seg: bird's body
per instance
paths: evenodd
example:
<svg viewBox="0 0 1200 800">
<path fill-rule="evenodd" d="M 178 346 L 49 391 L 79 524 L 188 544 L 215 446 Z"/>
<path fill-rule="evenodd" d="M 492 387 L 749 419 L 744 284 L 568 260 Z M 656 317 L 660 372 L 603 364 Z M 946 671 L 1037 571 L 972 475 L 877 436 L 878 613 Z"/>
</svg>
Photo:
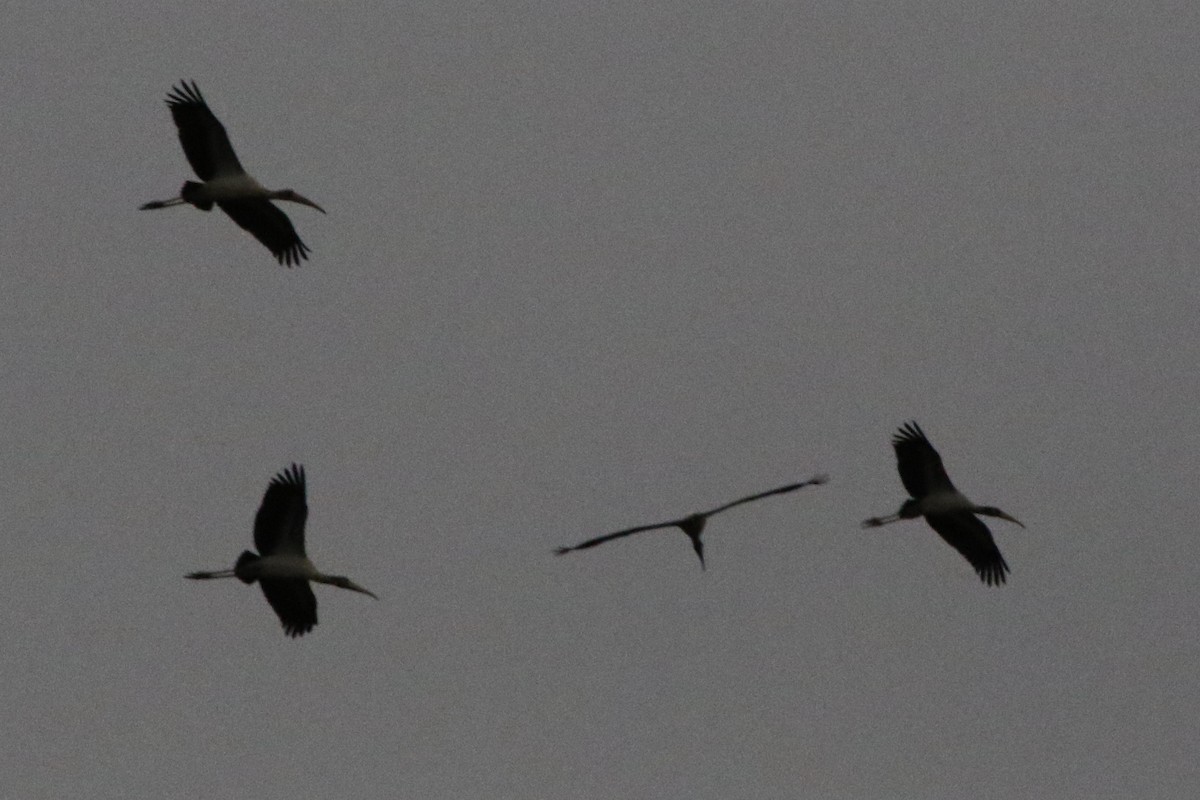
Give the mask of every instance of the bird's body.
<svg viewBox="0 0 1200 800">
<path fill-rule="evenodd" d="M 243 172 L 216 176 L 204 183 L 188 182 L 190 188 L 185 200 L 198 207 L 217 202 L 251 198 L 270 199 L 272 192 L 248 174 Z"/>
<path fill-rule="evenodd" d="M 681 518 L 647 525 L 643 525 L 621 530 L 588 540 L 574 546 L 557 548 L 554 553 L 561 555 L 578 550 L 587 549 L 612 540 L 651 530 L 678 528 L 688 537 L 704 570 L 705 564 L 703 544 L 701 537 L 707 522 L 708 518 L 734 507 L 770 496 L 791 492 L 810 485 L 817 485 L 827 482 L 827 476 L 819 475 L 806 481 L 791 484 L 737 499 L 705 512 L 697 512 Z"/>
<path fill-rule="evenodd" d="M 294 465 L 272 478 L 256 516 L 254 530 L 254 543 L 259 552 L 243 551 L 232 569 L 209 572 L 194 572 L 185 576 L 191 579 L 209 579 L 235 577 L 247 584 L 258 582 L 266 598 L 279 617 L 286 633 L 294 637 L 308 633 L 317 623 L 317 601 L 308 582 L 319 582 L 359 592 L 378 599 L 373 593 L 355 584 L 346 577 L 326 575 L 319 571 L 305 553 L 304 530 L 307 514 L 305 473 L 302 466 Z"/>
<path fill-rule="evenodd" d="M 320 574 L 313 563 L 307 557 L 293 554 L 282 553 L 268 556 L 257 556 L 235 566 L 235 576 L 248 583 L 263 579 L 282 578 L 298 578 L 311 581 Z"/>
<path fill-rule="evenodd" d="M 167 200 L 150 202 L 141 206 L 142 210 L 166 208 L 187 203 L 207 212 L 216 204 L 241 227 L 249 232 L 269 249 L 279 262 L 288 266 L 299 264 L 311 252 L 300 239 L 286 214 L 273 204 L 271 200 L 283 200 L 303 204 L 325 213 L 320 206 L 290 189 L 270 190 L 246 173 L 239 162 L 223 126 L 211 111 L 195 84 L 184 81 L 168 96 L 167 102 L 178 130 L 180 141 L 190 165 L 202 182 L 186 181 L 178 197 Z"/>
<path fill-rule="evenodd" d="M 983 582 L 989 585 L 1004 584 L 1009 569 L 988 528 L 976 515 L 980 514 L 1007 520 L 1024 527 L 1018 520 L 995 507 L 975 504 L 955 488 L 944 469 L 940 456 L 915 421 L 901 426 L 892 441 L 902 482 L 910 497 L 893 516 L 871 518 L 863 522 L 863 527 L 878 527 L 899 520 L 923 517 L 936 532 L 970 562 Z"/>
</svg>

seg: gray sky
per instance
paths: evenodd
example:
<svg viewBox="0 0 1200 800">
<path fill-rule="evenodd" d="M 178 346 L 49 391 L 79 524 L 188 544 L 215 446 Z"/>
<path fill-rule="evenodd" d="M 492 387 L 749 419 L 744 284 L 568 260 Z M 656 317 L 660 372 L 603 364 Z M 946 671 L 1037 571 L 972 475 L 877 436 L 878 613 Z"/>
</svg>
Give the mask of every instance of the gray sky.
<svg viewBox="0 0 1200 800">
<path fill-rule="evenodd" d="M 671 2 L 284 5 L 91 3 L 8 8 L 0 39 L 5 260 L 0 275 L 0 526 L 7 548 L 0 692 L 0 794 L 9 797 L 689 798 L 1178 798 L 1200 783 L 1195 493 L 1200 442 L 1196 169 L 1200 168 L 1200 14 L 1192 4 L 1022 5 Z M 162 99 L 178 78 L 196 79 L 250 171 L 268 186 L 297 188 L 330 211 L 287 208 L 313 258 L 290 271 L 219 212 L 136 210 L 191 178 Z M 256 587 L 183 581 L 185 571 L 226 566 L 249 544 L 253 514 L 270 477 L 294 459 L 309 469 L 309 552 L 320 567 L 358 579 L 383 601 L 319 586 L 320 626 L 303 640 L 287 640 Z M 1022 519 L 1029 529 L 992 525 L 1013 573 L 1006 588 L 990 589 L 920 521 L 862 532 L 862 518 L 894 511 L 903 498 L 888 438 L 909 417 L 923 424 L 961 489 Z M 559 560 L 551 549 L 620 527 L 668 518 L 826 470 L 831 484 L 741 508 L 711 522 L 704 573 L 679 532 L 648 534 Z"/>
</svg>

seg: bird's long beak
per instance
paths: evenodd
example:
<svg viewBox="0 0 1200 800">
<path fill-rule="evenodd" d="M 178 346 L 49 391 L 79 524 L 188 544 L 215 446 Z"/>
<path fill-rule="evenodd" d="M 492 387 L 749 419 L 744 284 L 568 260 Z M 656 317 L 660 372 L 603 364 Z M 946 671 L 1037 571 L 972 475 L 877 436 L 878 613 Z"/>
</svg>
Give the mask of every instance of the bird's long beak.
<svg viewBox="0 0 1200 800">
<path fill-rule="evenodd" d="M 293 191 L 290 191 L 286 194 L 278 199 L 284 199 L 311 207 L 323 213 L 327 213 L 322 207 L 305 197 Z"/>
<path fill-rule="evenodd" d="M 1014 523 L 1023 528 L 1025 528 L 1024 524 L 1017 519 L 1003 512 L 999 512 L 996 516 L 1007 521 Z"/>
<path fill-rule="evenodd" d="M 379 600 L 379 597 L 370 591 L 348 579 L 346 579 L 344 583 L 339 585 L 344 588 L 368 595 L 374 599 Z"/>
<path fill-rule="evenodd" d="M 998 518 L 1011 522 L 1025 529 L 1025 525 L 1015 518 L 997 508 L 992 507 L 988 507 L 983 509 L 977 509 L 976 513 Z"/>
<path fill-rule="evenodd" d="M 311 207 L 319 211 L 324 214 L 328 213 L 324 209 L 314 202 L 303 197 L 297 195 L 297 202 Z"/>
</svg>

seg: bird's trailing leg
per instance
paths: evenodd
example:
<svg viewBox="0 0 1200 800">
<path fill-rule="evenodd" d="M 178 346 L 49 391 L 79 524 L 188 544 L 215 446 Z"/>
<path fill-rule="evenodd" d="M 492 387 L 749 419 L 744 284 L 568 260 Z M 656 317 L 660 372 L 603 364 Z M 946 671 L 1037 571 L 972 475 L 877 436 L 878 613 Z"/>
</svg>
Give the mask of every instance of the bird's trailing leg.
<svg viewBox="0 0 1200 800">
<path fill-rule="evenodd" d="M 186 575 L 187 579 L 204 580 L 235 577 L 247 584 L 253 583 L 258 576 L 255 568 L 260 561 L 260 557 L 251 551 L 243 551 L 235 563 L 235 568 L 208 572 L 193 572 Z"/>
<path fill-rule="evenodd" d="M 165 208 L 185 204 L 190 204 L 204 211 L 209 211 L 213 208 L 214 200 L 206 184 L 193 181 L 187 181 L 182 185 L 180 196 L 162 201 L 152 201 L 142 205 L 140 210 L 147 210 Z"/>
<path fill-rule="evenodd" d="M 201 571 L 189 573 L 184 577 L 195 580 L 203 580 L 235 577 L 235 572 L 232 568 L 224 570 L 207 572 Z"/>
<path fill-rule="evenodd" d="M 883 517 L 873 517 L 863 521 L 861 525 L 864 528 L 868 528 L 879 527 L 902 519 L 901 514 L 894 514 Z"/>
<path fill-rule="evenodd" d="M 148 210 L 165 208 L 185 204 L 187 201 L 182 197 L 178 197 L 167 200 L 147 202 L 139 207 L 139 210 Z"/>
</svg>

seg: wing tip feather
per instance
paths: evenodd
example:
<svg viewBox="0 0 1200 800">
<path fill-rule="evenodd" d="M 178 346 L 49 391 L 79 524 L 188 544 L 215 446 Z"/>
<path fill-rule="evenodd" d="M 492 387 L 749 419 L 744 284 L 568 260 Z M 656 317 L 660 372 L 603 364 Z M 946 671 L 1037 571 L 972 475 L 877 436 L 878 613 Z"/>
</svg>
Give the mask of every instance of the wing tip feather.
<svg viewBox="0 0 1200 800">
<path fill-rule="evenodd" d="M 275 475 L 271 481 L 271 485 L 294 486 L 304 486 L 306 481 L 305 467 L 301 464 L 294 462 Z"/>
<path fill-rule="evenodd" d="M 892 441 L 893 445 L 898 445 L 910 442 L 920 442 L 929 443 L 928 438 L 917 422 L 914 420 L 909 420 L 901 425 L 897 431 L 893 436 Z"/>
</svg>

